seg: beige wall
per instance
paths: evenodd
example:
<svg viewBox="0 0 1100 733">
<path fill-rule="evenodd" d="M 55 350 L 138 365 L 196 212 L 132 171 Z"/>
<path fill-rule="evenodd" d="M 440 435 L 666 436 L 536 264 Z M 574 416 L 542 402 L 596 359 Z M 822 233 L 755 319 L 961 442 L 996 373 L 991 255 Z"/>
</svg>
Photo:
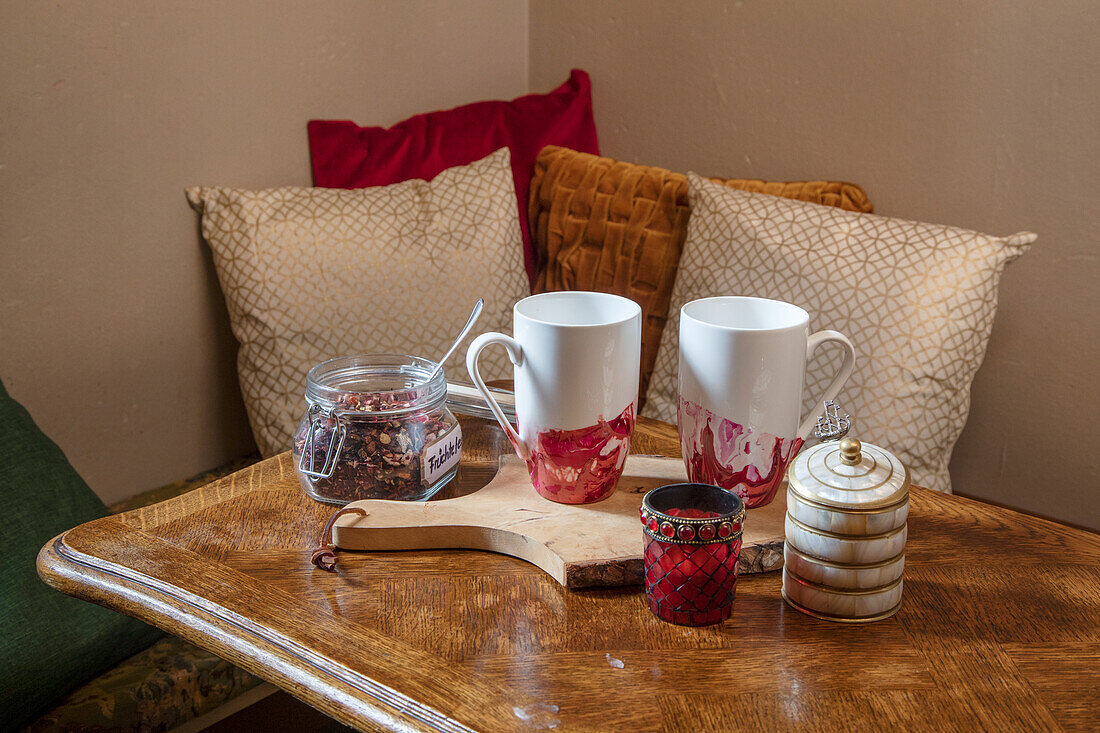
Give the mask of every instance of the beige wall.
<svg viewBox="0 0 1100 733">
<path fill-rule="evenodd" d="M 591 71 L 598 124 L 604 151 L 616 157 L 705 173 L 773 178 L 840 177 L 866 186 L 879 212 L 1003 233 L 1032 228 L 1042 241 L 1006 273 L 993 341 L 974 388 L 972 419 L 957 447 L 952 472 L 958 490 L 1094 527 L 1100 525 L 1096 431 L 1099 302 L 1095 191 L 1099 190 L 1100 8 L 1095 2 L 805 2 L 691 3 L 479 0 L 475 2 L 158 2 L 3 0 L 0 54 L 0 377 L 59 443 L 96 490 L 109 501 L 213 466 L 252 448 L 235 376 L 235 348 L 209 258 L 181 189 L 197 183 L 253 187 L 309 183 L 305 120 L 325 116 L 386 125 L 418 111 L 553 87 L 575 64 Z"/>
<path fill-rule="evenodd" d="M 596 118 L 603 152 L 619 158 L 707 174 L 782 179 L 825 178 L 853 180 L 865 186 L 880 214 L 965 226 L 1002 235 L 1026 228 L 1040 233 L 1040 243 L 1004 274 L 1000 309 L 987 358 L 975 382 L 970 422 L 957 446 L 951 468 L 956 491 L 1100 528 L 1100 485 L 1097 448 L 1100 307 L 1097 193 L 1100 187 L 1100 5 L 1095 2 L 963 2 L 943 0 L 916 3 L 771 1 L 767 2 L 554 2 L 533 0 L 530 21 L 530 85 L 543 88 L 576 64 L 593 76 Z"/>
<path fill-rule="evenodd" d="M 183 195 L 185 185 L 207 184 L 257 187 L 310 184 L 305 124 L 310 117 L 351 118 L 365 124 L 390 124 L 414 113 L 483 98 L 512 97 L 527 90 L 527 6 L 510 0 L 403 2 L 237 0 L 192 2 L 2 0 L 0 52 L 0 378 L 59 444 L 96 491 L 108 502 L 200 471 L 252 450 L 252 444 L 235 377 L 235 346 L 208 254 Z"/>
</svg>

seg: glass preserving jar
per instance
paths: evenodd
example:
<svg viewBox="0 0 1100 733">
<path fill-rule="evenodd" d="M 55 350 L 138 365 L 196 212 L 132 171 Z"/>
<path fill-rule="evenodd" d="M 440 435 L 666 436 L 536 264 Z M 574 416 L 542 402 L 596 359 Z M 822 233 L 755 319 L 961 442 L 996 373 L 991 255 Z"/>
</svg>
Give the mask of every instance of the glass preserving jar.
<svg viewBox="0 0 1100 733">
<path fill-rule="evenodd" d="M 447 385 L 442 369 L 428 382 L 437 363 L 409 355 L 362 355 L 335 358 L 318 364 L 308 372 L 305 396 L 308 408 L 296 429 L 292 456 L 303 491 L 319 501 L 341 505 L 358 499 L 426 500 L 454 478 L 461 454 L 461 427 L 446 405 Z"/>
</svg>

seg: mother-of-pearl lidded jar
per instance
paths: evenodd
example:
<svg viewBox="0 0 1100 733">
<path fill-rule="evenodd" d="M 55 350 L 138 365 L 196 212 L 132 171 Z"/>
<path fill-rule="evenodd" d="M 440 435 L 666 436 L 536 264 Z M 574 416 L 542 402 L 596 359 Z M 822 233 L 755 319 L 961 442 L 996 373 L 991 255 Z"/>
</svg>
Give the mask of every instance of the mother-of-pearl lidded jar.
<svg viewBox="0 0 1100 733">
<path fill-rule="evenodd" d="M 910 482 L 908 469 L 892 454 L 879 447 L 849 438 L 836 442 L 824 442 L 805 451 L 792 462 L 788 476 L 785 557 L 783 595 L 790 605 L 808 614 L 834 621 L 859 622 L 880 620 L 893 614 L 900 608 Z"/>
<path fill-rule="evenodd" d="M 876 563 L 861 566 L 837 563 L 821 560 L 801 552 L 787 543 L 784 548 L 784 565 L 793 574 L 809 582 L 842 590 L 866 590 L 886 586 L 901 578 L 904 570 L 904 554 Z"/>
</svg>

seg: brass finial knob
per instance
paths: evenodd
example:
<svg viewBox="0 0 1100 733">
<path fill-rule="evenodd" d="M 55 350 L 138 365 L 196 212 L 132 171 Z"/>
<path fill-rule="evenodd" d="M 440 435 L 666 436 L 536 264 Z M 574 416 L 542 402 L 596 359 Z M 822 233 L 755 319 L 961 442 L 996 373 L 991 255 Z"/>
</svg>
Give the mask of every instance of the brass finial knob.
<svg viewBox="0 0 1100 733">
<path fill-rule="evenodd" d="M 842 462 L 847 465 L 857 465 L 862 461 L 861 450 L 862 447 L 860 441 L 852 438 L 844 438 L 839 444 Z"/>
</svg>

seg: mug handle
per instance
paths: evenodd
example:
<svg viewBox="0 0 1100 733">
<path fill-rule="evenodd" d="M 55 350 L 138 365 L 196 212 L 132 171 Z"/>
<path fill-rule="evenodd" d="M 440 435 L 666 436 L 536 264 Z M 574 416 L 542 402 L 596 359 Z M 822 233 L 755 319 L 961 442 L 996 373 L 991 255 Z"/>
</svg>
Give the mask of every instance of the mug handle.
<svg viewBox="0 0 1100 733">
<path fill-rule="evenodd" d="M 821 398 L 799 427 L 797 435 L 803 442 L 809 437 L 809 433 L 816 424 L 817 419 L 824 407 L 826 401 L 833 400 L 853 373 L 855 366 L 855 349 L 850 340 L 842 334 L 833 330 L 822 330 L 809 336 L 807 343 L 807 362 L 819 346 L 827 342 L 837 342 L 843 347 L 844 353 L 842 364 Z"/>
<path fill-rule="evenodd" d="M 530 451 L 504 414 L 479 372 L 478 363 L 481 352 L 487 347 L 493 344 L 499 344 L 505 347 L 509 358 L 516 367 L 522 366 L 524 356 L 522 346 L 513 338 L 497 332 L 489 332 L 480 335 L 471 342 L 466 355 L 466 367 L 473 382 L 486 401 L 489 408 L 513 445 L 520 458 L 526 461 L 530 456 Z"/>
</svg>

